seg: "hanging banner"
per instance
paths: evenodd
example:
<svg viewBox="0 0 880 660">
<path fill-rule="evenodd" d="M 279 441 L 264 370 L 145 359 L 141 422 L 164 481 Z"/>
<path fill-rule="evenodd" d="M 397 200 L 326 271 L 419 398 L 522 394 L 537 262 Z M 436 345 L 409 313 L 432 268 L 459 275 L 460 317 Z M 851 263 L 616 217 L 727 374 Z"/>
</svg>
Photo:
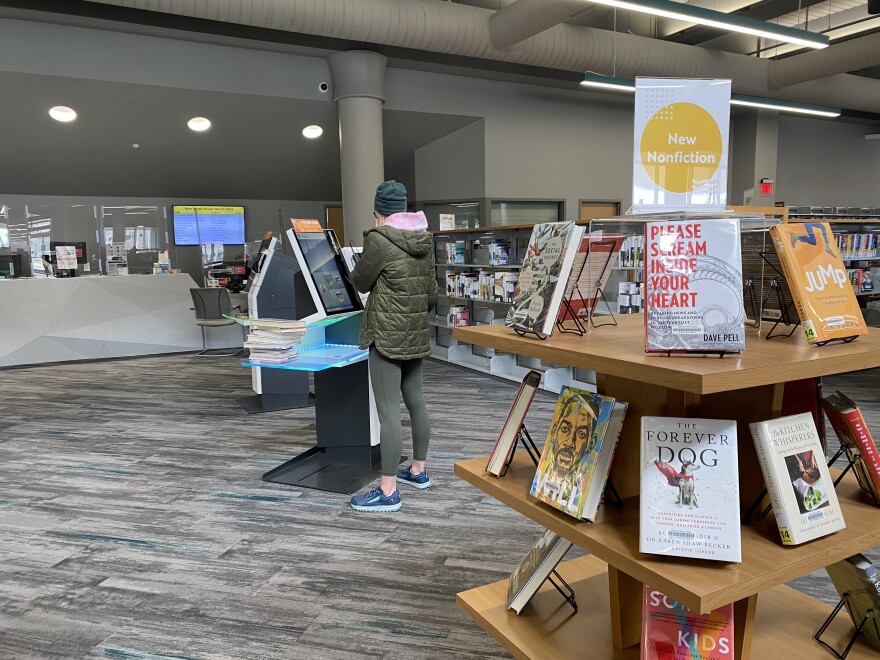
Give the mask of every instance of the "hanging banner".
<svg viewBox="0 0 880 660">
<path fill-rule="evenodd" d="M 713 80 L 637 78 L 635 100 L 633 192 L 633 213 L 676 211 L 721 211 L 727 205 L 728 145 L 731 80 Z"/>
</svg>

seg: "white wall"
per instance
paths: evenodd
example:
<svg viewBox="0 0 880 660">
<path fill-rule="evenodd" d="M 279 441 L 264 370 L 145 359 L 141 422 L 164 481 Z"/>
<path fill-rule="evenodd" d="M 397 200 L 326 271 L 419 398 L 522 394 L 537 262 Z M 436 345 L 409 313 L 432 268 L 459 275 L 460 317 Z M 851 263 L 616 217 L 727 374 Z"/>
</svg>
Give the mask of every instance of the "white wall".
<svg viewBox="0 0 880 660">
<path fill-rule="evenodd" d="M 880 141 L 864 140 L 864 134 L 880 132 L 880 127 L 876 124 L 782 116 L 779 124 L 778 179 L 776 199 L 783 201 L 789 206 L 833 206 L 880 207 Z"/>
<path fill-rule="evenodd" d="M 415 151 L 416 197 L 421 201 L 468 199 L 477 199 L 485 197 L 486 183 L 486 150 L 484 121 L 480 120 L 420 148 Z"/>
<path fill-rule="evenodd" d="M 485 145 L 485 196 L 497 199 L 559 199 L 565 201 L 568 220 L 577 218 L 580 199 L 622 200 L 624 210 L 630 205 L 632 179 L 631 175 L 632 127 L 633 123 L 632 98 L 490 81 L 403 69 L 389 69 L 386 76 L 387 108 L 471 115 L 484 117 Z M 416 180 L 420 199 L 425 199 L 422 182 Z"/>
</svg>

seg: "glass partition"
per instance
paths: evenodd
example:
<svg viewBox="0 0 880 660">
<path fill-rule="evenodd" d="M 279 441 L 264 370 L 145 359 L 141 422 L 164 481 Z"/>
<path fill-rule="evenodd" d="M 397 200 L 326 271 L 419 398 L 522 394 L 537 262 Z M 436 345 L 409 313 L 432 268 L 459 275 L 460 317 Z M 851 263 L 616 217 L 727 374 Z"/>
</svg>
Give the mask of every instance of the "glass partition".
<svg viewBox="0 0 880 660">
<path fill-rule="evenodd" d="M 127 256 L 129 274 L 148 274 L 153 272 L 153 266 L 158 260 L 158 254 L 173 247 L 168 242 L 169 235 L 164 206 L 104 206 L 100 208 L 101 216 L 101 226 L 102 246 L 123 245 Z M 172 264 L 176 261 L 172 250 Z"/>
<path fill-rule="evenodd" d="M 462 230 L 467 229 L 479 228 L 481 224 L 481 202 L 476 200 L 472 201 L 462 201 L 436 202 L 426 202 L 421 205 L 428 222 L 428 229 L 432 231 Z"/>
<path fill-rule="evenodd" d="M 543 201 L 539 200 L 521 200 L 507 201 L 493 200 L 490 205 L 490 225 L 494 227 L 501 226 L 509 226 L 532 225 L 542 223 L 562 221 L 564 217 L 564 202 L 556 200 Z"/>
</svg>

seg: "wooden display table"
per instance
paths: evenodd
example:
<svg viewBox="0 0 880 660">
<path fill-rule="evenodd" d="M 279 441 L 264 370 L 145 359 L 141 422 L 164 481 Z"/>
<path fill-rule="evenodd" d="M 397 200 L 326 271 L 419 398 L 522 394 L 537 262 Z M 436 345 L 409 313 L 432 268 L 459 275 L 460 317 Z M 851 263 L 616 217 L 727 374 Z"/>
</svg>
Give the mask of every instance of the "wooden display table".
<svg viewBox="0 0 880 660">
<path fill-rule="evenodd" d="M 621 511 L 604 506 L 598 524 L 581 523 L 530 498 L 528 493 L 535 467 L 520 454 L 506 477 L 499 480 L 484 472 L 486 458 L 455 464 L 456 475 L 590 552 L 609 564 L 610 636 L 616 650 L 639 644 L 642 584 L 650 584 L 689 608 L 705 612 L 732 601 L 735 605 L 736 658 L 750 658 L 756 626 L 757 595 L 799 576 L 880 544 L 880 509 L 865 500 L 852 479 L 845 480 L 838 490 L 847 526 L 844 531 L 800 546 L 782 547 L 773 518 L 742 529 L 742 564 L 640 554 L 638 548 L 640 461 L 639 419 L 644 415 L 737 419 L 738 424 L 740 492 L 743 511 L 758 495 L 764 484 L 747 424 L 780 416 L 784 382 L 852 371 L 880 366 L 880 331 L 874 330 L 852 343 L 809 347 L 800 335 L 767 341 L 758 336 L 747 336 L 746 349 L 741 357 L 668 357 L 644 354 L 642 315 L 620 318 L 620 326 L 598 329 L 583 337 L 556 335 L 544 341 L 518 336 L 503 325 L 454 328 L 453 339 L 597 372 L 597 391 L 630 403 L 610 475 L 625 504 Z M 778 632 L 766 625 L 767 634 L 789 638 L 788 617 L 778 622 Z M 826 614 L 811 616 L 805 627 L 818 628 Z M 830 611 L 822 605 L 810 602 L 811 611 Z M 755 646 L 755 658 L 771 657 L 759 652 Z M 583 604 L 585 610 L 594 610 L 593 602 Z M 810 640 L 811 647 L 818 654 L 819 646 Z"/>
</svg>

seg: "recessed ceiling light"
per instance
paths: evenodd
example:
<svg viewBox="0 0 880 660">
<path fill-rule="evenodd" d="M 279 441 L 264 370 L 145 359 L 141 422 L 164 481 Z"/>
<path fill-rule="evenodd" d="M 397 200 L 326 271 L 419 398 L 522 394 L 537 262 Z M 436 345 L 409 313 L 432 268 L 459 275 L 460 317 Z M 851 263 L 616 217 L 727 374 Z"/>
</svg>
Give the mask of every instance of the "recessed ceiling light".
<svg viewBox="0 0 880 660">
<path fill-rule="evenodd" d="M 74 120 L 78 117 L 76 111 L 69 107 L 65 106 L 55 106 L 49 109 L 49 115 L 54 119 L 61 122 L 69 122 Z"/>
<path fill-rule="evenodd" d="M 320 137 L 323 133 L 323 127 L 316 125 L 309 125 L 302 130 L 303 136 L 309 139 L 314 139 Z"/>
<path fill-rule="evenodd" d="M 140 148 L 140 144 L 136 143 L 131 144 L 132 148 L 136 149 Z"/>
<path fill-rule="evenodd" d="M 208 130 L 211 126 L 211 121 L 204 117 L 194 117 L 187 122 L 188 127 L 192 130 L 198 132 L 202 132 Z"/>
</svg>

